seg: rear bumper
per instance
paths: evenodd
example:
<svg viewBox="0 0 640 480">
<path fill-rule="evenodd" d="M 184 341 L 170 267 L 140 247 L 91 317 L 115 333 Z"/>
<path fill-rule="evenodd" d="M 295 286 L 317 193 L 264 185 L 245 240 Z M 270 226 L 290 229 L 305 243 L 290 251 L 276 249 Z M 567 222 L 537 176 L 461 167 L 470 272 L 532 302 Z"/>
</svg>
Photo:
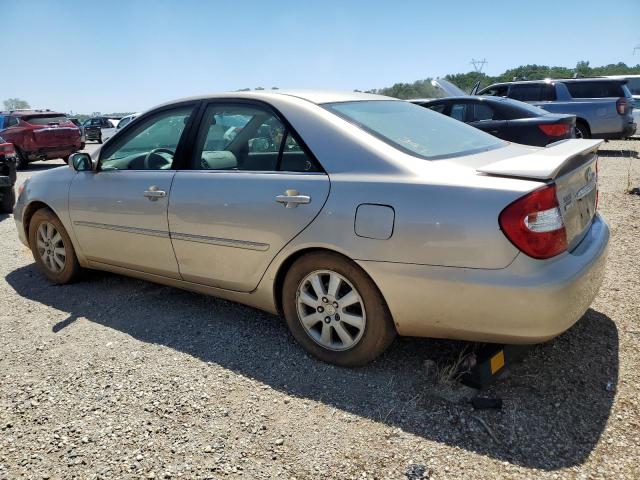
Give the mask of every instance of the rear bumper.
<svg viewBox="0 0 640 480">
<path fill-rule="evenodd" d="M 459 268 L 363 261 L 358 262 L 369 274 L 380 289 L 390 309 L 400 335 L 434 337 L 489 342 L 516 343 L 535 343 L 553 338 L 571 327 L 587 310 L 598 292 L 603 278 L 609 239 L 609 229 L 605 221 L 598 214 L 583 240 L 573 251 L 548 260 L 536 260 L 520 253 L 509 267 L 497 270 Z"/>
<path fill-rule="evenodd" d="M 77 144 L 51 147 L 43 147 L 36 150 L 28 152 L 27 157 L 30 160 L 36 160 L 41 159 L 45 160 L 65 157 L 74 153 L 81 149 L 81 144 L 79 141 Z"/>
</svg>

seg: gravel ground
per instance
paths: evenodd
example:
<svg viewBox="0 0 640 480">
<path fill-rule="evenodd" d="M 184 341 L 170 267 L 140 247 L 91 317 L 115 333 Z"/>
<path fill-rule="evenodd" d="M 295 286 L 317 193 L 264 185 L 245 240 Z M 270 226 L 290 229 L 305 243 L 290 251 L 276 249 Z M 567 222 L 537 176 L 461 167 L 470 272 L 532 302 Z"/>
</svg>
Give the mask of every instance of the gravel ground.
<svg viewBox="0 0 640 480">
<path fill-rule="evenodd" d="M 82 282 L 67 286 L 49 286 L 35 268 L 29 251 L 18 242 L 12 217 L 0 215 L 0 478 L 360 478 L 489 478 L 640 478 L 640 312 L 640 197 L 625 194 L 626 185 L 640 186 L 640 140 L 608 142 L 600 150 L 600 208 L 609 221 L 613 233 L 606 279 L 599 295 L 589 311 L 573 328 L 553 341 L 537 346 L 484 395 L 503 398 L 503 410 L 474 411 L 467 400 L 474 391 L 434 380 L 439 369 L 456 358 L 465 343 L 406 338 L 397 340 L 388 352 L 367 368 L 351 370 L 326 365 L 307 356 L 294 342 L 281 319 L 230 302 L 100 272 L 90 273 Z M 28 174 L 52 165 L 39 163 Z"/>
</svg>

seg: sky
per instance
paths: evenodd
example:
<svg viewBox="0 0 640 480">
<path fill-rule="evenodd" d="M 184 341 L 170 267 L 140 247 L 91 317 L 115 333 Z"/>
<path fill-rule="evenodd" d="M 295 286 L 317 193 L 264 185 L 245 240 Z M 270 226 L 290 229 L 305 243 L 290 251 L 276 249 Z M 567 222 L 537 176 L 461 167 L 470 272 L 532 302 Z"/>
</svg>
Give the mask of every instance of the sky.
<svg viewBox="0 0 640 480">
<path fill-rule="evenodd" d="M 589 60 L 592 66 L 621 62 L 640 65 L 640 50 L 633 54 L 634 46 L 640 46 L 640 0 L 539 0 L 529 2 L 494 0 L 490 2 L 410 0 L 235 1 L 203 0 L 108 0 L 100 2 L 68 0 L 0 0 L 3 47 L 0 53 L 0 101 L 10 97 L 24 98 L 34 107 L 77 113 L 143 111 L 162 102 L 187 96 L 254 87 L 300 89 L 363 90 L 472 70 L 471 58 L 488 60 L 483 71 L 493 75 L 525 63 L 573 67 L 579 60 Z"/>
</svg>

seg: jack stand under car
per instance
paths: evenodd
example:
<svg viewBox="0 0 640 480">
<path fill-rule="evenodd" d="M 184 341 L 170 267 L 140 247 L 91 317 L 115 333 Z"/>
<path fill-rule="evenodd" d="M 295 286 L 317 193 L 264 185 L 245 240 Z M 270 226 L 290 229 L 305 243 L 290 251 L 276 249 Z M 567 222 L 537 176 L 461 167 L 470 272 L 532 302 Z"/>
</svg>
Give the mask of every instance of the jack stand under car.
<svg viewBox="0 0 640 480">
<path fill-rule="evenodd" d="M 519 361 L 524 357 L 531 347 L 530 345 L 482 344 L 470 357 L 463 365 L 460 372 L 460 380 L 464 385 L 481 390 L 488 388 L 506 371 L 508 366 Z"/>
</svg>

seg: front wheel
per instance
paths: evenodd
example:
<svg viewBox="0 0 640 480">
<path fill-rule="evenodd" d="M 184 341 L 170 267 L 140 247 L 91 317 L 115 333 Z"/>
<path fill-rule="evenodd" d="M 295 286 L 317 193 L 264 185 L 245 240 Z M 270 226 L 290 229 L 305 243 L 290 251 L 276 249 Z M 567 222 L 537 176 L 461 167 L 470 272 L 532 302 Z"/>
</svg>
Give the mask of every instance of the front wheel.
<svg viewBox="0 0 640 480">
<path fill-rule="evenodd" d="M 343 366 L 359 366 L 369 363 L 384 351 L 392 342 L 396 334 L 391 315 L 381 294 L 374 283 L 358 265 L 339 255 L 328 252 L 318 252 L 305 255 L 293 264 L 286 276 L 283 288 L 283 307 L 285 318 L 294 337 L 309 353 L 324 361 Z"/>
<path fill-rule="evenodd" d="M 39 268 L 52 283 L 63 284 L 71 282 L 79 275 L 80 267 L 71 240 L 64 227 L 56 215 L 50 209 L 44 208 L 37 211 L 33 216 L 29 225 L 29 243 L 35 260 Z"/>
<path fill-rule="evenodd" d="M 12 213 L 15 202 L 15 192 L 14 187 L 4 187 L 0 189 L 0 213 Z"/>
<path fill-rule="evenodd" d="M 98 137 L 97 142 L 98 144 L 102 144 L 103 142 L 101 133 Z"/>
</svg>

